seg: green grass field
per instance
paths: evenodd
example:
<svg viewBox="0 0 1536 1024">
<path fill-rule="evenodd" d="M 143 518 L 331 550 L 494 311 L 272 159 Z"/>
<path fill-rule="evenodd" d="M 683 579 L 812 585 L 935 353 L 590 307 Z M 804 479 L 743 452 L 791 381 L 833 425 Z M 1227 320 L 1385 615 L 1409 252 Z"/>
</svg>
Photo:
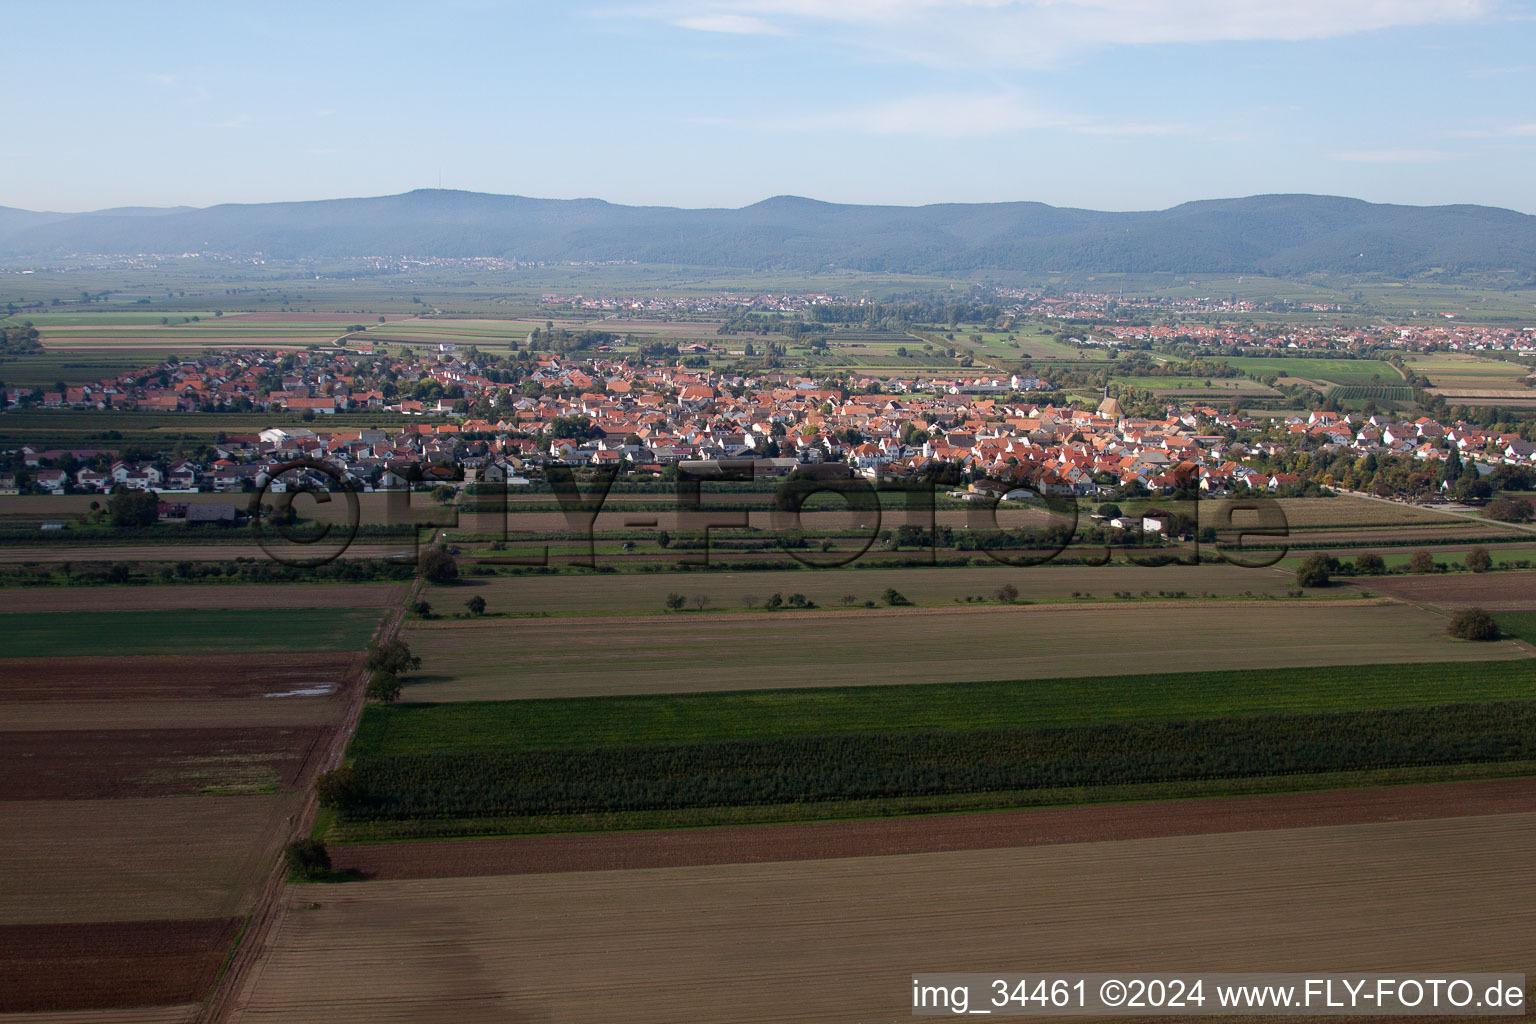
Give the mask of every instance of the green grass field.
<svg viewBox="0 0 1536 1024">
<path fill-rule="evenodd" d="M 1313 380 L 1325 380 L 1341 385 L 1402 384 L 1402 378 L 1392 366 L 1382 361 L 1328 358 L 1276 357 L 1222 357 L 1220 361 L 1244 372 L 1265 376 L 1272 374 L 1297 377 Z"/>
<path fill-rule="evenodd" d="M 1515 637 L 1528 643 L 1536 644 L 1536 612 L 1515 612 L 1494 615 L 1494 618 L 1503 634 Z"/>
<path fill-rule="evenodd" d="M 275 608 L 260 610 L 204 610 L 43 613 L 16 613 L 0 615 L 0 634 L 5 635 L 5 658 L 158 654 L 301 652 L 359 650 L 366 647 L 380 618 L 375 610 Z"/>
<path fill-rule="evenodd" d="M 1056 727 L 1085 724 L 1416 707 L 1458 702 L 1536 699 L 1536 658 L 1483 667 L 1446 663 L 1061 678 L 1017 681 L 829 688 L 367 707 L 349 754 L 361 756 L 672 743 L 835 734 Z M 1520 627 L 1536 629 L 1536 615 L 1499 617 Z"/>
</svg>

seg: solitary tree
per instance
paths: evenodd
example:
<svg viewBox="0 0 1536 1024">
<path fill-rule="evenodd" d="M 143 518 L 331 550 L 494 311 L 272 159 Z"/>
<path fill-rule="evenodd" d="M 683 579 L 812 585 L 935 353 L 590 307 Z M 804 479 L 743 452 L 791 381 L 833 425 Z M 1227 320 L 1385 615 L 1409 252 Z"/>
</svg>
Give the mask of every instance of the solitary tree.
<svg viewBox="0 0 1536 1024">
<path fill-rule="evenodd" d="M 1435 571 L 1435 564 L 1432 557 L 1427 551 L 1420 550 L 1414 552 L 1410 557 L 1408 564 L 1408 571 L 1413 574 L 1427 574 Z"/>
<path fill-rule="evenodd" d="M 330 809 L 342 808 L 355 802 L 363 796 L 364 788 L 354 767 L 350 765 L 342 765 L 335 769 L 321 773 L 317 779 L 316 786 L 317 797 L 321 806 Z"/>
<path fill-rule="evenodd" d="M 324 842 L 308 837 L 291 841 L 285 848 L 285 860 L 291 873 L 306 879 L 312 879 L 331 868 L 331 862 Z"/>
<path fill-rule="evenodd" d="M 693 603 L 698 611 L 702 611 L 710 602 L 709 596 L 700 594 L 693 597 Z"/>
<path fill-rule="evenodd" d="M 1464 563 L 1467 569 L 1475 573 L 1485 572 L 1492 567 L 1492 560 L 1488 551 L 1481 547 L 1475 547 L 1467 553 Z"/>
<path fill-rule="evenodd" d="M 999 600 L 1006 603 L 1012 603 L 1017 600 L 1019 593 L 1018 588 L 1010 582 L 997 589 L 995 596 Z"/>
<path fill-rule="evenodd" d="M 666 595 L 665 602 L 666 609 L 670 611 L 678 611 L 682 609 L 686 602 L 686 598 L 680 594 L 675 592 L 671 592 Z"/>
<path fill-rule="evenodd" d="M 883 599 L 888 606 L 895 606 L 908 605 L 911 603 L 907 598 L 893 588 L 887 588 L 883 594 Z"/>
<path fill-rule="evenodd" d="M 393 638 L 369 652 L 366 665 L 371 670 L 381 670 L 397 675 L 419 668 L 421 664 L 421 657 L 413 655 L 405 641 L 398 638 Z"/>
<path fill-rule="evenodd" d="M 759 602 L 759 598 L 755 595 L 750 594 L 742 596 L 742 600 L 745 606 L 750 609 L 755 608 Z"/>
<path fill-rule="evenodd" d="M 430 583 L 437 585 L 447 585 L 456 582 L 458 578 L 458 569 L 455 559 L 443 547 L 432 547 L 421 554 L 418 564 L 420 575 Z"/>
<path fill-rule="evenodd" d="M 475 595 L 464 603 L 470 614 L 477 617 L 484 614 L 486 609 L 486 601 L 481 595 Z"/>
<path fill-rule="evenodd" d="M 1486 642 L 1498 640 L 1500 636 L 1499 627 L 1490 614 L 1482 608 L 1474 607 L 1463 609 L 1456 614 L 1447 628 L 1449 635 L 1465 640 Z"/>
<path fill-rule="evenodd" d="M 402 689 L 402 684 L 394 673 L 383 670 L 376 670 L 372 674 L 365 690 L 365 698 L 371 701 L 386 704 L 393 703 L 399 699 Z"/>
<path fill-rule="evenodd" d="M 413 603 L 411 607 L 411 612 L 420 618 L 426 619 L 430 617 L 432 613 L 432 607 L 430 603 L 424 600 L 420 600 Z"/>
</svg>

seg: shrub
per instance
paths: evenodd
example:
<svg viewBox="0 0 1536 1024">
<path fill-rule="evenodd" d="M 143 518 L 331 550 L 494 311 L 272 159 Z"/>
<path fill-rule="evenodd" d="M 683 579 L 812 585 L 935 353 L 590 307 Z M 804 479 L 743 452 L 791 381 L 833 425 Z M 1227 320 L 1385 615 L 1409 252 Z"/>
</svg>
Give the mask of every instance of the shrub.
<svg viewBox="0 0 1536 1024">
<path fill-rule="evenodd" d="M 1378 554 L 1367 552 L 1358 555 L 1355 559 L 1354 564 L 1355 572 L 1360 575 L 1381 575 L 1385 573 L 1387 568 L 1383 558 Z"/>
<path fill-rule="evenodd" d="M 422 553 L 419 559 L 418 568 L 421 576 L 430 583 L 437 585 L 446 585 L 456 582 L 459 574 L 455 559 L 443 547 L 433 547 Z"/>
<path fill-rule="evenodd" d="M 1492 560 L 1488 551 L 1481 547 L 1475 547 L 1467 553 L 1464 563 L 1467 569 L 1476 573 L 1484 572 L 1492 568 Z"/>
<path fill-rule="evenodd" d="M 318 840 L 306 837 L 289 842 L 285 848 L 284 855 L 290 871 L 294 874 L 307 879 L 313 878 L 331 868 L 331 862 L 325 844 Z"/>
<path fill-rule="evenodd" d="M 887 588 L 883 595 L 883 599 L 888 606 L 902 606 L 911 604 L 910 600 L 893 588 Z"/>
<path fill-rule="evenodd" d="M 399 699 L 402 689 L 402 684 L 394 673 L 382 670 L 373 672 L 365 689 L 365 699 L 386 704 L 393 703 Z"/>
<path fill-rule="evenodd" d="M 1500 636 L 1499 627 L 1490 614 L 1482 608 L 1473 607 L 1462 610 L 1456 613 L 1447 629 L 1449 635 L 1465 640 L 1484 642 L 1497 640 Z"/>
<path fill-rule="evenodd" d="M 1335 560 L 1325 554 L 1317 553 L 1309 556 L 1303 561 L 1297 571 L 1297 582 L 1301 587 L 1316 588 L 1326 586 L 1331 582 L 1331 574 L 1335 568 Z"/>
<path fill-rule="evenodd" d="M 1522 498 L 1498 497 L 1489 502 L 1484 510 L 1485 518 L 1506 522 L 1529 522 L 1536 513 L 1531 502 Z"/>
</svg>

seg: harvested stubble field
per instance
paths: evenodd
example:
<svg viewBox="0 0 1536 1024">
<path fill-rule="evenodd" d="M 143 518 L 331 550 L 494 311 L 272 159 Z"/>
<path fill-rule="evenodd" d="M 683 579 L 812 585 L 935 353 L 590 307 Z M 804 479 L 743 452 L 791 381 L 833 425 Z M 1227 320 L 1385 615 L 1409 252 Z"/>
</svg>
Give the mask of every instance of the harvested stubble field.
<svg viewBox="0 0 1536 1024">
<path fill-rule="evenodd" d="M 1359 585 L 1389 596 L 1405 600 L 1432 604 L 1448 608 L 1481 607 L 1491 612 L 1536 611 L 1536 572 L 1511 571 L 1498 573 L 1438 575 L 1392 578 L 1373 578 L 1356 580 Z"/>
<path fill-rule="evenodd" d="M 82 1009 L 143 1005 L 183 1004 L 200 999 L 216 979 L 221 965 L 243 922 L 238 916 L 225 918 L 15 926 L 0 924 L 0 1013 L 46 1010 L 66 1003 Z M 167 1006 L 171 1013 L 150 1019 L 164 1022 L 180 1019 L 180 1007 Z M 31 1018 L 41 1024 L 44 1019 L 62 1022 L 63 1017 Z M 103 1020 L 129 1020 L 113 1014 Z"/>
<path fill-rule="evenodd" d="M 280 845 L 284 819 L 300 807 L 302 794 L 288 794 L 172 799 L 151 797 L 98 800 L 28 800 L 0 802 L 0 816 L 7 824 L 0 836 L 0 861 L 7 869 L 0 877 L 0 923 L 19 924 L 166 919 L 236 916 L 247 908 L 253 885 Z"/>
<path fill-rule="evenodd" d="M 1457 959 L 1493 971 L 1525 971 L 1536 952 L 1536 875 L 1526 869 L 1534 813 L 1047 846 L 762 864 L 376 882 L 323 890 L 293 889 L 273 947 L 244 994 L 241 1021 L 415 1021 L 420 1019 L 667 1022 L 708 1019 L 769 1022 L 896 1019 L 910 1015 L 910 972 L 974 971 L 996 964 L 1028 964 L 1036 970 L 1213 971 L 1346 971 L 1442 969 L 1449 942 Z"/>
<path fill-rule="evenodd" d="M 129 611 L 15 612 L 0 617 L 0 627 L 7 639 L 5 658 L 66 656 L 143 655 L 175 650 L 183 654 L 240 652 L 249 655 L 285 652 L 360 650 L 366 647 L 380 616 L 376 610 L 348 608 L 294 608 L 291 601 L 285 607 L 263 609 L 201 609 Z M 296 591 L 293 600 L 303 599 Z"/>
<path fill-rule="evenodd" d="M 1005 583 L 1017 588 L 1019 601 L 1058 601 L 1083 592 L 1106 598 L 1123 591 L 1152 596 L 1180 593 L 1186 596 L 1282 595 L 1295 584 L 1290 575 L 1266 569 L 1246 569 L 1219 562 L 1213 565 L 1149 567 L 1114 565 L 1095 567 L 1045 565 L 1016 569 L 1001 565 L 907 569 L 861 569 L 736 572 L 526 576 L 466 579 L 456 586 L 431 588 L 424 596 L 437 608 L 457 608 L 472 595 L 484 596 L 490 611 L 523 614 L 551 611 L 596 614 L 662 612 L 668 592 L 709 596 L 711 607 L 745 607 L 748 597 L 760 605 L 771 595 L 800 593 L 827 609 L 838 608 L 844 595 L 878 602 L 889 587 L 918 605 L 943 604 L 980 596 L 990 601 Z"/>
<path fill-rule="evenodd" d="M 137 610 L 148 611 L 209 609 L 270 609 L 293 607 L 340 609 L 384 608 L 398 603 L 403 598 L 404 584 L 324 584 L 310 583 L 295 585 L 219 585 L 51 587 L 0 588 L 0 614 L 28 612 L 38 613 Z"/>
<path fill-rule="evenodd" d="M 179 561 L 211 562 L 230 561 L 245 557 L 262 564 L 270 563 L 270 556 L 260 545 L 248 542 L 211 543 L 192 540 L 188 542 L 150 543 L 139 541 L 123 544 L 84 544 L 58 543 L 41 545 L 0 547 L 0 563 L 17 564 L 54 564 L 69 562 L 78 569 L 102 566 L 117 562 L 149 562 L 170 564 Z M 415 556 L 410 541 L 390 543 L 356 543 L 348 547 L 342 557 L 349 559 L 379 559 Z M 299 559 L 314 553 L 289 548 Z"/>
<path fill-rule="evenodd" d="M 1151 602 L 1117 605 L 939 608 L 656 616 L 411 622 L 405 636 L 426 665 L 426 674 L 407 680 L 406 698 L 415 701 L 503 700 L 520 698 L 1073 676 L 1209 669 L 1514 659 L 1529 654 L 1511 643 L 1460 645 L 1445 636 L 1443 618 L 1413 606 L 1358 601 L 1252 604 L 1245 602 Z"/>
</svg>

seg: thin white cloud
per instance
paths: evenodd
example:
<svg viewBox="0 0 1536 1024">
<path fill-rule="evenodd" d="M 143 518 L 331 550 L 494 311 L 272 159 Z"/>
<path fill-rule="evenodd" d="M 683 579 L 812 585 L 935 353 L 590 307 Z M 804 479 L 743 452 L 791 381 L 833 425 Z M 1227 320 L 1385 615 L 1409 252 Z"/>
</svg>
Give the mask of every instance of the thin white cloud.
<svg viewBox="0 0 1536 1024">
<path fill-rule="evenodd" d="M 748 15 L 723 12 L 716 12 L 675 18 L 671 23 L 676 26 L 697 31 L 744 35 L 788 35 L 786 30 L 762 18 Z"/>
<path fill-rule="evenodd" d="M 1489 139 L 1504 138 L 1521 138 L 1536 137 L 1536 121 L 1529 122 L 1515 122 L 1454 131 L 1450 134 L 1456 137 Z"/>
<path fill-rule="evenodd" d="M 1440 162 L 1457 158 L 1458 154 L 1443 150 L 1411 149 L 1369 149 L 1342 151 L 1331 154 L 1332 159 L 1343 162 L 1378 164 L 1419 164 Z"/>
<path fill-rule="evenodd" d="M 897 58 L 948 66 L 1042 66 L 1108 47 L 1234 41 L 1322 39 L 1392 28 L 1472 21 L 1502 14 L 1509 0 L 1220 0 L 836 0 L 698 0 L 663 3 L 644 12 L 678 26 L 703 30 L 809 35 L 822 30 L 840 30 L 841 42 Z"/>
</svg>

